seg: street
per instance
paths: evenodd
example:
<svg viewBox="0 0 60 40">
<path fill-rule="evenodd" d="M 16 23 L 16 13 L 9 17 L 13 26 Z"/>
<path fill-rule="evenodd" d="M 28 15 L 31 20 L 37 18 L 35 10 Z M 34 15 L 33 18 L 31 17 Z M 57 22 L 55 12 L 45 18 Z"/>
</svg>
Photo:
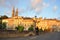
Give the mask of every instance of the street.
<svg viewBox="0 0 60 40">
<path fill-rule="evenodd" d="M 35 36 L 26 37 L 22 37 L 12 38 L 0 38 L 0 40 L 60 40 L 60 32 L 52 32 L 50 33 L 42 34 Z"/>
</svg>

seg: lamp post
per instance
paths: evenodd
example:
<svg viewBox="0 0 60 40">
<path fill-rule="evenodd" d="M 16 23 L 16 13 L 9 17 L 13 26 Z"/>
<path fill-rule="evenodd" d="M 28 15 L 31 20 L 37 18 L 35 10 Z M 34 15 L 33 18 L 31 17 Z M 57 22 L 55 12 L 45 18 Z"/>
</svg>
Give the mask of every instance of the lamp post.
<svg viewBox="0 0 60 40">
<path fill-rule="evenodd" d="M 34 24 L 35 28 L 35 31 L 36 35 L 39 35 L 39 30 L 37 26 L 36 27 L 37 18 L 36 20 L 37 16 L 35 16 Z"/>
<path fill-rule="evenodd" d="M 37 16 L 35 16 L 34 21 L 34 30 L 36 27 L 36 20 Z"/>
<path fill-rule="evenodd" d="M 36 28 L 36 24 L 37 20 L 36 21 L 37 16 L 35 16 L 35 21 L 34 19 L 35 26 Z"/>
</svg>

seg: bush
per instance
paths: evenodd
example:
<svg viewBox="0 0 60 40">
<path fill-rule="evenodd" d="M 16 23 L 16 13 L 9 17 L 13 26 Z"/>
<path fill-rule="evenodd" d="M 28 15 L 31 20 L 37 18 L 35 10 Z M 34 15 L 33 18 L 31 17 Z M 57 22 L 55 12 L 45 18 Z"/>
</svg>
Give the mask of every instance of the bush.
<svg viewBox="0 0 60 40">
<path fill-rule="evenodd" d="M 2 24 L 0 24 L 0 29 L 2 29 Z"/>
<path fill-rule="evenodd" d="M 16 30 L 18 30 L 18 27 L 15 27 Z"/>
<path fill-rule="evenodd" d="M 48 32 L 48 29 L 44 29 L 44 32 Z"/>
<path fill-rule="evenodd" d="M 34 29 L 33 30 L 33 25 L 30 25 L 32 26 L 28 28 L 28 31 L 33 31 Z"/>
<path fill-rule="evenodd" d="M 6 29 L 7 25 L 6 27 L 6 22 L 5 22 L 1 24 L 0 25 L 0 29 Z"/>
<path fill-rule="evenodd" d="M 17 25 L 19 26 L 15 28 L 20 32 L 23 32 L 24 28 L 25 27 L 21 26 Z"/>
<path fill-rule="evenodd" d="M 43 32 L 43 31 L 42 27 L 39 31 L 42 32 Z"/>
</svg>

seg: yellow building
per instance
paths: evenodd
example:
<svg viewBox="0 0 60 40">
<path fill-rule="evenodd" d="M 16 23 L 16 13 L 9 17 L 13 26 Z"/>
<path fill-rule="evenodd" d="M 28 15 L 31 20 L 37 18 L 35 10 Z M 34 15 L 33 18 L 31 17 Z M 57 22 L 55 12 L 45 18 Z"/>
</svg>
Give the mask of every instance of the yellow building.
<svg viewBox="0 0 60 40">
<path fill-rule="evenodd" d="M 11 17 L 7 19 L 3 19 L 2 22 L 6 22 L 7 24 L 7 29 L 11 29 L 15 30 L 15 26 L 16 27 L 19 25 L 23 25 L 24 26 L 24 30 L 28 30 L 28 29 L 32 24 L 33 26 L 35 22 L 36 24 L 36 28 L 37 26 L 40 30 L 41 27 L 44 31 L 44 29 L 52 28 L 54 24 L 55 25 L 59 27 L 60 27 L 60 20 L 54 19 L 42 19 L 42 17 L 38 18 L 33 17 L 35 18 L 24 17 L 18 16 L 18 9 L 16 9 L 16 13 L 14 8 L 13 7 L 12 13 L 12 17 Z"/>
</svg>

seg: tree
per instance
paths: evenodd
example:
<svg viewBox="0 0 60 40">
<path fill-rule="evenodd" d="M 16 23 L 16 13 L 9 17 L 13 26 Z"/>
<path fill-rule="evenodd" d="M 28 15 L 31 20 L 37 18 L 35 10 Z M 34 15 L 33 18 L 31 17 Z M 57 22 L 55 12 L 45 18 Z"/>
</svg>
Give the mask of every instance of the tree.
<svg viewBox="0 0 60 40">
<path fill-rule="evenodd" d="M 29 31 L 33 31 L 34 29 L 32 24 L 31 27 L 28 28 Z"/>
<path fill-rule="evenodd" d="M 0 24 L 0 29 L 2 29 L 2 24 Z"/>
<path fill-rule="evenodd" d="M 9 17 L 5 15 L 0 17 L 2 18 L 0 19 L 5 19 Z"/>
<path fill-rule="evenodd" d="M 2 19 L 0 15 L 0 24 L 2 24 Z"/>
<path fill-rule="evenodd" d="M 15 28 L 18 30 L 20 31 L 18 32 L 22 32 L 24 29 L 24 27 L 22 26 L 17 25 L 19 26 Z"/>
</svg>

